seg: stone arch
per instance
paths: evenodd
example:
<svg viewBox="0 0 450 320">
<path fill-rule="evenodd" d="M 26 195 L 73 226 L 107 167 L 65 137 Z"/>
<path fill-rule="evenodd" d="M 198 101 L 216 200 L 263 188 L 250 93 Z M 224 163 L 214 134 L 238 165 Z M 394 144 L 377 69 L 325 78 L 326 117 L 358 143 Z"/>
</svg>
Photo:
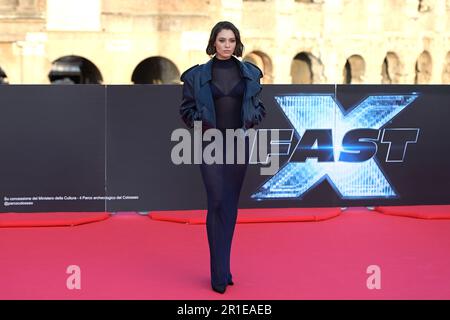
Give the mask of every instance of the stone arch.
<svg viewBox="0 0 450 320">
<path fill-rule="evenodd" d="M 176 65 L 170 60 L 164 57 L 158 56 L 153 56 L 145 59 L 138 64 L 134 70 L 132 76 L 132 82 L 135 84 L 175 84 L 180 83 L 180 73 Z"/>
<path fill-rule="evenodd" d="M 244 61 L 248 61 L 256 65 L 261 69 L 263 73 L 263 77 L 261 82 L 264 84 L 269 84 L 273 83 L 273 65 L 271 60 L 269 56 L 265 53 L 264 52 L 255 50 L 246 55 L 243 59 Z"/>
<path fill-rule="evenodd" d="M 450 52 L 448 52 L 445 59 L 444 64 L 442 75 L 442 83 L 445 84 L 450 84 Z"/>
<path fill-rule="evenodd" d="M 6 74 L 2 68 L 0 66 L 0 85 L 3 84 L 7 84 L 9 83 L 8 78 Z"/>
<path fill-rule="evenodd" d="M 292 61 L 290 74 L 292 79 L 292 84 L 309 84 L 322 83 L 324 78 L 323 75 L 323 65 L 320 59 L 308 52 L 301 52 L 296 55 Z"/>
<path fill-rule="evenodd" d="M 401 75 L 401 65 L 400 60 L 397 54 L 393 52 L 387 52 L 387 53 L 382 65 L 382 69 L 381 73 L 382 79 L 382 84 L 396 84 L 400 83 Z"/>
<path fill-rule="evenodd" d="M 100 84 L 104 81 L 100 71 L 94 63 L 84 57 L 73 55 L 64 56 L 52 62 L 51 70 L 48 76 L 51 83 L 54 84 Z"/>
<path fill-rule="evenodd" d="M 415 78 L 415 84 L 426 84 L 430 83 L 432 74 L 432 60 L 431 56 L 428 51 L 423 51 L 419 56 L 416 63 L 415 69 L 416 73 Z"/>
<path fill-rule="evenodd" d="M 358 55 L 353 55 L 348 58 L 344 67 L 344 84 L 360 84 L 364 82 L 365 70 L 366 66 L 365 61 L 362 56 Z"/>
<path fill-rule="evenodd" d="M 418 5 L 417 10 L 420 12 L 427 12 L 431 11 L 431 6 L 429 2 L 429 0 L 418 0 Z"/>
</svg>

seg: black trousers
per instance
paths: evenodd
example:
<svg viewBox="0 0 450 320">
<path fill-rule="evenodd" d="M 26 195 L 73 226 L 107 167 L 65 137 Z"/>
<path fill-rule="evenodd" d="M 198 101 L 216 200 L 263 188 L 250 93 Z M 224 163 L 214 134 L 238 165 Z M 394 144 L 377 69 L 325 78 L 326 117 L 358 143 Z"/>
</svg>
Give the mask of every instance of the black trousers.
<svg viewBox="0 0 450 320">
<path fill-rule="evenodd" d="M 237 216 L 239 198 L 241 190 L 248 164 L 248 137 L 244 141 L 239 139 L 235 139 L 234 147 L 234 156 L 232 164 L 227 164 L 225 160 L 228 153 L 231 147 L 224 143 L 223 150 L 223 164 L 209 164 L 201 163 L 200 168 L 207 195 L 207 218 L 206 223 L 208 240 L 210 252 L 210 262 L 211 284 L 215 286 L 223 286 L 233 279 L 230 268 L 230 259 L 232 242 Z M 244 143 L 245 156 L 245 160 L 244 164 L 237 164 L 237 152 L 239 143 Z"/>
</svg>

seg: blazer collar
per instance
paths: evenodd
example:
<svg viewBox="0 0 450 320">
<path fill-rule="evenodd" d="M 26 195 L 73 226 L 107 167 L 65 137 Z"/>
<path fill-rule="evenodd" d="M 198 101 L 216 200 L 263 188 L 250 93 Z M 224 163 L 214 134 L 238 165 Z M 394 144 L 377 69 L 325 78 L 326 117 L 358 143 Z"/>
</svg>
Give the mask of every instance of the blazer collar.
<svg viewBox="0 0 450 320">
<path fill-rule="evenodd" d="M 200 81 L 201 79 L 201 85 L 203 86 L 206 82 L 211 81 L 212 77 L 212 70 L 213 58 L 211 58 L 208 62 L 204 64 L 201 73 Z M 233 55 L 230 59 L 234 59 L 238 64 L 240 68 L 242 76 L 245 78 L 252 80 L 257 80 L 256 75 L 252 74 L 247 66 L 235 57 Z"/>
</svg>

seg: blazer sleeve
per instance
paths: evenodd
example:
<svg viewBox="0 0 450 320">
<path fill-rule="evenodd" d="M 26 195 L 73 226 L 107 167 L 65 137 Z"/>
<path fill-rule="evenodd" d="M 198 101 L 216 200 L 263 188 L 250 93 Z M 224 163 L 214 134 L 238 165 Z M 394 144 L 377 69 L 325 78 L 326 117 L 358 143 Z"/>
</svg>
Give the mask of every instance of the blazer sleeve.
<svg viewBox="0 0 450 320">
<path fill-rule="evenodd" d="M 195 99 L 195 95 L 193 83 L 193 77 L 185 77 L 182 74 L 181 80 L 184 81 L 182 91 L 182 101 L 180 107 L 180 114 L 183 121 L 187 127 L 192 128 L 194 127 L 194 121 L 201 121 L 201 114 L 198 110 Z"/>
<path fill-rule="evenodd" d="M 254 99 L 253 103 L 255 110 L 253 121 L 253 126 L 260 124 L 263 119 L 266 115 L 266 109 L 260 97 L 261 92 L 262 90 L 262 86 L 259 79 L 258 80 L 260 88 L 259 92 L 252 98 Z M 258 69 L 260 72 L 260 78 L 262 78 L 262 73 L 258 67 Z"/>
</svg>

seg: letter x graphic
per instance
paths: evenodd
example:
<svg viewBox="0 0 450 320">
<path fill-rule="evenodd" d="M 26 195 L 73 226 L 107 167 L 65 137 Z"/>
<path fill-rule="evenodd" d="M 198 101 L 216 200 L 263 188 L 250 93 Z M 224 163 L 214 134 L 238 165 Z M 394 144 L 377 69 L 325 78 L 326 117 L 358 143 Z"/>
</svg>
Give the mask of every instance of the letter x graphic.
<svg viewBox="0 0 450 320">
<path fill-rule="evenodd" d="M 251 197 L 258 200 L 282 198 L 298 198 L 326 179 L 341 198 L 351 199 L 362 198 L 396 197 L 397 195 L 388 181 L 374 158 L 361 162 L 318 162 L 316 158 L 309 158 L 304 162 L 288 162 L 273 176 L 265 182 Z M 331 129 L 333 134 L 333 148 L 335 159 L 339 159 L 339 155 L 342 150 L 342 139 L 349 130 L 361 128 L 379 129 L 391 120 L 415 100 L 419 96 L 415 94 L 403 95 L 382 95 L 370 96 L 346 112 L 334 99 L 332 95 L 300 95 L 293 95 L 275 96 L 276 100 L 296 132 L 299 140 L 308 129 Z"/>
</svg>

